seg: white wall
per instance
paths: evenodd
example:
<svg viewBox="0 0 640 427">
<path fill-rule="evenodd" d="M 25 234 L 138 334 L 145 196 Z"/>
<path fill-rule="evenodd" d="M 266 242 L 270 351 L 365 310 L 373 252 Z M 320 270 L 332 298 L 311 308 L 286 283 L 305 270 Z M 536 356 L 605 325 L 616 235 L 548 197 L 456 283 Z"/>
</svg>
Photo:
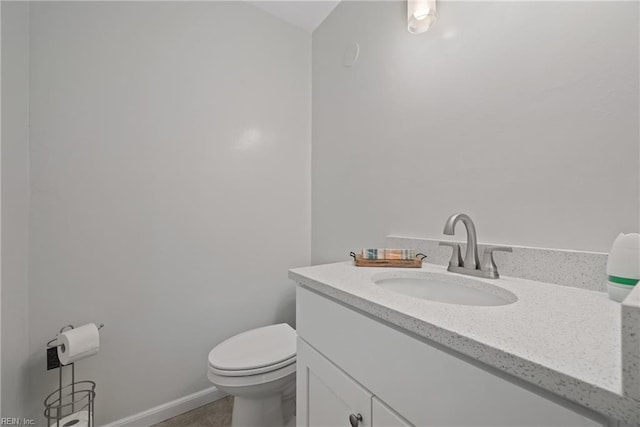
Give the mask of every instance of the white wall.
<svg viewBox="0 0 640 427">
<path fill-rule="evenodd" d="M 480 241 L 558 248 L 607 251 L 618 232 L 638 231 L 639 210 L 638 51 L 638 2 L 438 2 L 439 22 L 424 35 L 411 35 L 406 30 L 406 2 L 342 2 L 313 35 L 312 261 L 316 263 L 348 258 L 349 250 L 383 244 L 385 234 L 439 238 L 448 215 L 465 211 L 475 220 Z M 360 59 L 351 69 L 342 66 L 343 54 L 352 40 L 360 43 Z M 464 239 L 463 226 L 457 232 Z"/>
<path fill-rule="evenodd" d="M 294 286 L 287 278 L 287 269 L 310 263 L 310 35 L 246 3 L 202 2 L 42 2 L 31 5 L 31 132 L 32 198 L 30 276 L 30 347 L 33 359 L 34 399 L 38 402 L 54 387 L 55 375 L 44 373 L 44 344 L 66 323 L 104 322 L 99 356 L 77 363 L 77 376 L 97 381 L 97 425 L 109 422 L 210 386 L 206 376 L 207 354 L 215 344 L 241 331 L 271 323 L 294 320 Z"/>
<path fill-rule="evenodd" d="M 2 142 L 1 148 L 2 246 L 2 287 L 1 291 L 2 311 L 1 328 L 2 346 L 1 360 L 2 368 L 2 417 L 29 417 L 28 368 L 29 353 L 28 344 L 28 236 L 29 212 L 29 4 L 25 2 L 2 2 L 1 4 L 2 14 Z"/>
</svg>

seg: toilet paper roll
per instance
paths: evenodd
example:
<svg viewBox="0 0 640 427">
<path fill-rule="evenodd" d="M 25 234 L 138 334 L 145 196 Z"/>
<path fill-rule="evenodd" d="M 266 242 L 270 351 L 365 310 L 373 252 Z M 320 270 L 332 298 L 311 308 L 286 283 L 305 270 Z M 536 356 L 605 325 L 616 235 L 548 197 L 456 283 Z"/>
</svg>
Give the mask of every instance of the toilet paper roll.
<svg viewBox="0 0 640 427">
<path fill-rule="evenodd" d="M 99 349 L 99 331 L 95 324 L 90 323 L 58 334 L 58 356 L 62 365 L 67 365 L 74 362 L 97 354 Z"/>
<path fill-rule="evenodd" d="M 89 422 L 89 413 L 86 409 L 72 414 L 66 417 L 59 421 L 59 425 L 62 426 L 85 427 L 89 427 L 90 423 Z M 93 416 L 92 419 L 93 422 Z M 93 425 L 93 423 L 90 424 Z"/>
</svg>

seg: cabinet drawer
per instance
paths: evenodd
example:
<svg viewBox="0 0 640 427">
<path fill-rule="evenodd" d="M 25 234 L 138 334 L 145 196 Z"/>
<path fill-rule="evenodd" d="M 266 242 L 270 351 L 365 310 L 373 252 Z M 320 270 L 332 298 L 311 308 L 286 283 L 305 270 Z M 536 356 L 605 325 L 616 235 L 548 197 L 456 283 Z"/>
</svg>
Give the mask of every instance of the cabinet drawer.
<svg viewBox="0 0 640 427">
<path fill-rule="evenodd" d="M 507 380 L 505 375 L 497 376 L 449 352 L 406 334 L 388 325 L 302 287 L 297 287 L 297 330 L 299 336 L 414 425 L 532 426 L 593 426 L 606 425 L 606 418 L 547 393 L 544 398 L 536 392 Z"/>
</svg>

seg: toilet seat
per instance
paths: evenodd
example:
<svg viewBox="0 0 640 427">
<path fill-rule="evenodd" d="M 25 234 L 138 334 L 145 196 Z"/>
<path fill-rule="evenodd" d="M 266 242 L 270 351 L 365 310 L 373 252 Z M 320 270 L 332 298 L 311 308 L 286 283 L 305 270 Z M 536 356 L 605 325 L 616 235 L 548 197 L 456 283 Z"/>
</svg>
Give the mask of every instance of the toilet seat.
<svg viewBox="0 0 640 427">
<path fill-rule="evenodd" d="M 249 376 L 272 372 L 296 363 L 296 359 L 295 355 L 291 358 L 272 365 L 269 365 L 254 369 L 238 370 L 226 370 L 217 368 L 210 363 L 209 364 L 209 370 L 214 373 L 221 376 Z"/>
<path fill-rule="evenodd" d="M 295 370 L 296 352 L 296 332 L 287 324 L 283 323 L 250 330 L 227 339 L 211 350 L 208 357 L 210 374 L 225 377 L 238 377 L 258 375 L 276 371 L 292 365 Z"/>
</svg>

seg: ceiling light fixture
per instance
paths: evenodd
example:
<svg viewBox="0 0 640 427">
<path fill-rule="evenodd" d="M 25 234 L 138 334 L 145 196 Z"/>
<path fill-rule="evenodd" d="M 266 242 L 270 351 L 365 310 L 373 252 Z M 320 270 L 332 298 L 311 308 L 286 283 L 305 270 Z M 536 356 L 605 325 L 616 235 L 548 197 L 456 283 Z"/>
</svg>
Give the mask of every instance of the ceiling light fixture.
<svg viewBox="0 0 640 427">
<path fill-rule="evenodd" d="M 413 34 L 419 34 L 427 31 L 437 20 L 436 11 L 436 0 L 408 0 L 407 5 L 408 27 L 408 31 Z"/>
</svg>

